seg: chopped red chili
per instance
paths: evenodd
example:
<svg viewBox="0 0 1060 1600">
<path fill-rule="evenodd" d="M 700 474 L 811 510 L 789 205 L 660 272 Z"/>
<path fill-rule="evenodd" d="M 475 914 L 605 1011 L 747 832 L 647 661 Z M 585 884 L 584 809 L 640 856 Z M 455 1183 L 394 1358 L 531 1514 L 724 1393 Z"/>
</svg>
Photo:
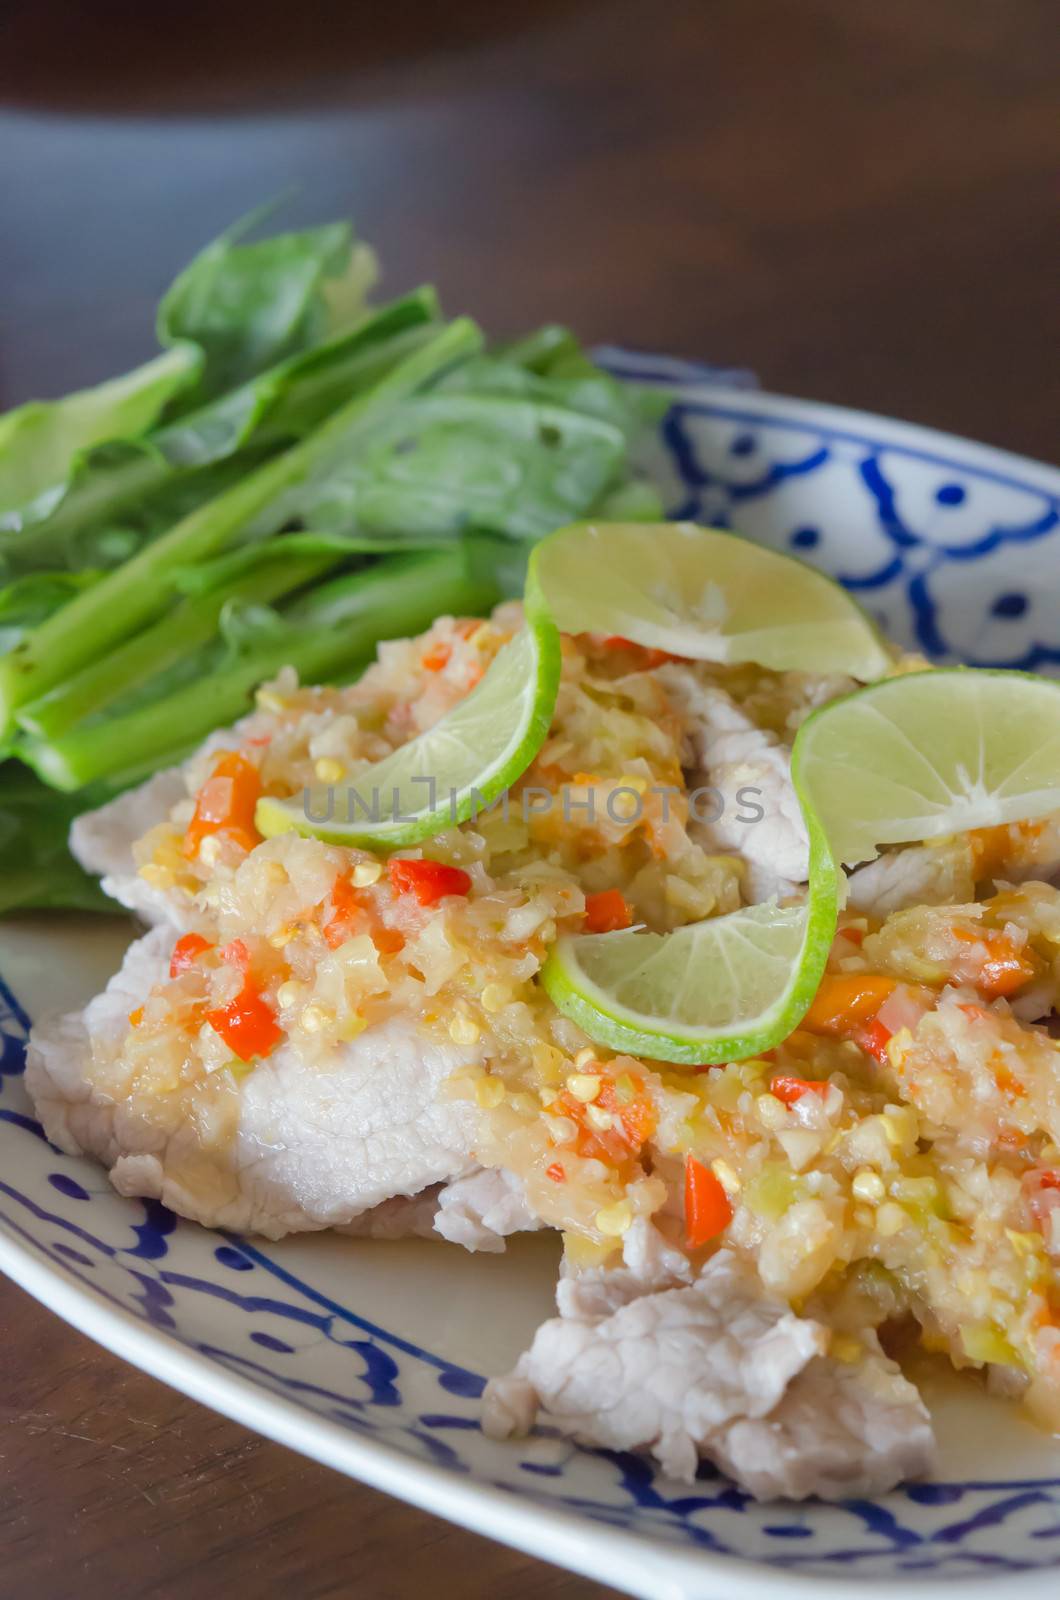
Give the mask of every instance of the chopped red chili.
<svg viewBox="0 0 1060 1600">
<path fill-rule="evenodd" d="M 889 1043 L 893 1036 L 892 1032 L 877 1018 L 865 1027 L 855 1031 L 853 1037 L 858 1046 L 882 1065 L 886 1065 L 889 1060 L 887 1049 Z"/>
<path fill-rule="evenodd" d="M 585 895 L 585 930 L 591 933 L 603 933 L 621 930 L 631 926 L 633 919 L 631 908 L 617 888 Z"/>
<path fill-rule="evenodd" d="M 778 1075 L 771 1080 L 770 1089 L 773 1096 L 789 1106 L 794 1104 L 807 1093 L 816 1093 L 823 1096 L 828 1092 L 828 1082 L 813 1080 L 804 1080 L 794 1076 Z"/>
<path fill-rule="evenodd" d="M 237 938 L 222 948 L 220 955 L 223 962 L 238 968 L 245 974 L 249 969 L 251 962 L 251 952 L 243 940 Z"/>
<path fill-rule="evenodd" d="M 686 1236 L 691 1248 L 699 1248 L 723 1232 L 732 1219 L 733 1209 L 723 1186 L 713 1172 L 693 1156 L 687 1155 L 685 1167 L 685 1189 L 684 1193 Z"/>
<path fill-rule="evenodd" d="M 471 877 L 462 869 L 429 859 L 392 859 L 386 864 L 389 878 L 395 892 L 399 894 L 414 894 L 420 905 L 429 906 L 450 895 L 467 895 L 471 887 Z"/>
<path fill-rule="evenodd" d="M 284 1036 L 274 1012 L 251 980 L 245 979 L 239 995 L 227 1005 L 207 1012 L 205 1019 L 222 1038 L 235 1055 L 244 1061 L 269 1055 Z"/>
<path fill-rule="evenodd" d="M 226 752 L 221 755 L 211 775 L 198 791 L 195 812 L 185 834 L 183 849 L 189 860 L 194 858 L 204 837 L 222 832 L 249 851 L 262 841 L 255 824 L 255 807 L 261 792 L 261 782 L 257 767 L 238 752 Z"/>
<path fill-rule="evenodd" d="M 178 977 L 192 966 L 200 955 L 213 948 L 210 942 L 197 933 L 191 932 L 180 937 L 174 945 L 169 966 L 169 975 L 171 979 Z"/>
</svg>

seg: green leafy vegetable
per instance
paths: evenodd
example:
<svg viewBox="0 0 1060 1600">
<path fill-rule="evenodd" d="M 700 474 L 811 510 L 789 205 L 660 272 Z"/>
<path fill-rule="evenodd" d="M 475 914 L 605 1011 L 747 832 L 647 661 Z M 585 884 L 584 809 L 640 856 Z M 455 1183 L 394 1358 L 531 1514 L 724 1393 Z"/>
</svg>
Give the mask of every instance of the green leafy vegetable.
<svg viewBox="0 0 1060 1600">
<path fill-rule="evenodd" d="M 106 707 L 114 706 L 119 711 L 163 696 L 176 685 L 192 678 L 204 665 L 195 652 L 216 636 L 232 606 L 259 606 L 292 593 L 321 577 L 343 559 L 344 552 L 326 544 L 287 552 L 283 560 L 274 559 L 271 546 L 261 546 L 259 560 L 242 563 L 227 579 L 182 601 L 151 627 L 143 630 L 66 679 L 42 697 L 23 708 L 17 717 L 21 728 L 36 738 L 52 739 Z"/>
<path fill-rule="evenodd" d="M 17 708 L 38 697 L 85 664 L 156 617 L 166 608 L 172 574 L 179 568 L 225 550 L 292 485 L 308 478 L 319 460 L 337 449 L 348 449 L 379 414 L 396 406 L 454 362 L 477 350 L 481 337 L 473 322 L 459 318 L 402 361 L 367 392 L 355 395 L 309 438 L 265 464 L 190 515 L 46 621 L 0 662 L 0 736 Z"/>
<path fill-rule="evenodd" d="M 0 589 L 0 654 L 12 649 L 28 631 L 51 615 L 77 593 L 95 581 L 102 574 L 89 570 L 76 573 L 43 573 L 27 575 Z"/>
<path fill-rule="evenodd" d="M 189 749 L 210 731 L 231 721 L 248 709 L 255 687 L 289 664 L 307 681 L 326 679 L 368 663 L 379 640 L 422 631 L 439 612 L 479 613 L 499 599 L 497 588 L 458 547 L 449 550 L 395 557 L 361 572 L 337 579 L 310 592 L 276 617 L 281 626 L 267 630 L 256 645 L 250 640 L 241 652 L 216 646 L 192 682 L 127 714 L 80 726 L 55 741 L 28 744 L 23 755 L 47 783 L 68 791 L 122 772 L 155 756 L 168 758 L 175 749 Z"/>
<path fill-rule="evenodd" d="M 181 409 L 187 409 L 241 384 L 253 375 L 349 326 L 364 314 L 364 299 L 378 275 L 373 252 L 363 245 L 354 246 L 349 224 L 337 223 L 248 243 L 240 242 L 262 217 L 260 212 L 240 221 L 204 248 L 178 277 L 161 301 L 157 322 L 158 339 L 164 346 L 190 340 L 204 352 L 200 381 L 184 396 Z"/>
<path fill-rule="evenodd" d="M 31 520 L 41 520 L 61 496 L 65 479 L 81 453 L 108 439 L 138 437 L 152 427 L 172 397 L 194 379 L 202 360 L 194 346 L 180 344 L 132 372 L 53 402 L 31 401 L 0 417 L 0 531 L 20 527 L 26 514 L 19 507 L 31 507 Z"/>
<path fill-rule="evenodd" d="M 617 477 L 626 456 L 626 437 L 616 425 L 589 413 L 508 394 L 438 391 L 411 401 L 384 419 L 351 451 L 341 442 L 319 457 L 311 474 L 293 486 L 276 505 L 285 519 L 300 519 L 317 531 L 329 530 L 383 540 L 437 541 L 475 529 L 501 533 L 513 538 L 535 539 L 592 508 Z"/>
<path fill-rule="evenodd" d="M 73 817 L 93 803 L 93 795 L 62 795 L 45 786 L 21 764 L 10 761 L 0 765 L 0 915 L 17 910 L 60 908 L 116 912 L 119 908 L 102 892 L 97 881 L 81 869 L 68 852 L 66 841 Z M 100 793 L 97 802 L 107 797 Z"/>
<path fill-rule="evenodd" d="M 19 522 L 0 534 L 0 566 L 12 574 L 53 566 L 77 570 L 82 564 L 118 565 L 160 531 L 284 445 L 305 437 L 337 406 L 374 383 L 436 332 L 437 303 L 433 291 L 423 288 L 383 308 L 352 331 L 286 361 L 221 398 L 140 440 L 116 440 L 84 453 L 74 464 L 59 497 L 25 509 Z"/>
<path fill-rule="evenodd" d="M 250 242 L 254 216 L 209 245 L 176 280 L 159 308 L 158 335 L 167 352 L 128 376 L 54 403 L 26 406 L 0 420 L 0 753 L 21 759 L 0 767 L 0 911 L 26 905 L 105 903 L 65 850 L 71 816 L 183 755 L 212 730 L 245 712 L 258 685 L 289 664 L 307 681 L 348 681 L 361 672 L 381 639 L 421 630 L 440 612 L 482 613 L 502 596 L 520 593 L 531 543 L 557 525 L 608 510 L 627 519 L 659 517 L 658 496 L 630 467 L 646 405 L 595 366 L 568 330 L 550 326 L 485 355 L 481 333 L 467 318 L 443 324 L 433 289 L 423 288 L 370 312 L 364 298 L 375 277 L 374 257 L 340 224 Z"/>
</svg>

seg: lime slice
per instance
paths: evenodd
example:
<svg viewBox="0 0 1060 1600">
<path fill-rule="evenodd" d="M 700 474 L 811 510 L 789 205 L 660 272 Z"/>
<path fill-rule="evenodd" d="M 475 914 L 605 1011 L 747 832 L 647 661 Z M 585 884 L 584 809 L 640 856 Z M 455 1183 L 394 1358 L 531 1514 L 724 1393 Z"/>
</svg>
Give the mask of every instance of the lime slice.
<svg viewBox="0 0 1060 1600">
<path fill-rule="evenodd" d="M 683 1064 L 708 1064 L 743 1059 L 765 1050 L 792 1031 L 810 1005 L 825 966 L 835 927 L 834 878 L 830 895 L 826 876 L 807 905 L 781 909 L 771 904 L 754 906 L 662 935 L 633 931 L 560 938 L 542 970 L 542 983 L 556 1007 L 577 1022 L 594 1041 L 626 1053 Z"/>
<path fill-rule="evenodd" d="M 561 658 L 558 634 L 549 617 L 531 608 L 526 625 L 497 655 L 478 686 L 436 725 L 358 775 L 350 785 L 313 787 L 287 801 L 263 796 L 256 809 L 256 827 L 266 838 L 290 830 L 331 843 L 373 849 L 391 849 L 413 844 L 486 808 L 524 772 L 545 740 L 558 692 Z"/>
<path fill-rule="evenodd" d="M 527 593 L 545 604 L 562 632 L 600 632 L 688 658 L 728 663 L 754 662 L 771 669 L 847 674 L 865 683 L 883 676 L 893 662 L 871 621 L 841 587 L 805 564 L 731 534 L 686 523 L 658 523 L 581 523 L 563 529 L 538 544 L 530 558 Z"/>
<path fill-rule="evenodd" d="M 1060 809 L 1060 683 L 1018 672 L 955 669 L 926 671 L 889 679 L 828 705 L 810 717 L 799 731 L 793 751 L 793 778 L 805 812 L 813 813 L 835 860 L 850 864 L 875 858 L 881 845 L 925 840 L 975 828 L 1032 819 Z"/>
</svg>

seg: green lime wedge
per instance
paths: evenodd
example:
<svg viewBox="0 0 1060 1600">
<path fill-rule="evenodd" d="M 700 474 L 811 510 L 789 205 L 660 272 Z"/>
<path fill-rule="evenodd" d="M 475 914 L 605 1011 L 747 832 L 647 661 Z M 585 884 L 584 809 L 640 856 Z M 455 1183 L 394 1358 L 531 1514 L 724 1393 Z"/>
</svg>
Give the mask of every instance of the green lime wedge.
<svg viewBox="0 0 1060 1600">
<path fill-rule="evenodd" d="M 1029 674 L 957 668 L 899 676 L 863 689 L 814 713 L 800 729 L 793 751 L 793 777 L 804 811 L 814 814 L 835 860 L 849 865 L 876 857 L 879 846 L 925 840 L 975 828 L 1032 819 L 1060 809 L 1060 683 Z"/>
<path fill-rule="evenodd" d="M 771 669 L 847 674 L 865 683 L 881 678 L 893 661 L 871 621 L 842 587 L 805 564 L 732 534 L 687 523 L 574 523 L 545 539 L 532 551 L 526 593 L 546 605 L 562 632 L 600 632 L 688 658 L 727 663 L 754 662 Z"/>
<path fill-rule="evenodd" d="M 335 844 L 382 850 L 409 846 L 486 808 L 525 771 L 546 738 L 557 696 L 561 662 L 558 632 L 548 616 L 531 607 L 525 626 L 497 655 L 478 686 L 433 727 L 361 773 L 350 786 L 314 786 L 287 800 L 263 796 L 256 810 L 256 827 L 266 838 L 290 830 Z"/>
<path fill-rule="evenodd" d="M 758 905 L 661 935 L 632 930 L 561 938 L 549 953 L 541 980 L 553 1003 L 597 1042 L 617 1051 L 683 1064 L 704 1064 L 739 1060 L 762 1052 L 792 1031 L 811 1003 L 826 962 L 835 927 L 835 896 L 824 881 L 805 906 Z"/>
</svg>

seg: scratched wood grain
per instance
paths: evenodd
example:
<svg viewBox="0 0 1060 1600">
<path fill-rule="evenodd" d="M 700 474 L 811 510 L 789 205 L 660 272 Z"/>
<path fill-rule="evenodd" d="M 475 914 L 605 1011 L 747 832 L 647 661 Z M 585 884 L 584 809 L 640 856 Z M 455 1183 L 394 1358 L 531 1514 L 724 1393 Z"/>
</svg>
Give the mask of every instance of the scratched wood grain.
<svg viewBox="0 0 1060 1600">
<path fill-rule="evenodd" d="M 897 414 L 1046 457 L 1054 453 L 1059 394 L 1054 193 L 1057 149 L 1050 0 L 551 0 L 288 7 L 279 0 L 188 0 L 174 8 L 7 0 L 0 63 L 0 404 L 59 391 L 127 367 L 146 354 L 157 293 L 192 250 L 241 212 L 297 181 L 293 222 L 351 213 L 380 249 L 395 288 L 431 276 L 451 310 L 470 309 L 501 334 L 547 319 L 569 319 L 586 336 L 753 366 L 771 387 Z M 194 1405 L 100 1351 L 8 1285 L 0 1285 L 0 1595 L 5 1600 L 362 1596 L 391 1600 L 601 1596 L 605 1591 L 354 1485 Z"/>
</svg>

